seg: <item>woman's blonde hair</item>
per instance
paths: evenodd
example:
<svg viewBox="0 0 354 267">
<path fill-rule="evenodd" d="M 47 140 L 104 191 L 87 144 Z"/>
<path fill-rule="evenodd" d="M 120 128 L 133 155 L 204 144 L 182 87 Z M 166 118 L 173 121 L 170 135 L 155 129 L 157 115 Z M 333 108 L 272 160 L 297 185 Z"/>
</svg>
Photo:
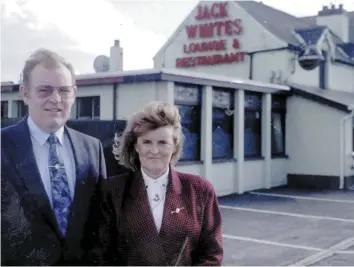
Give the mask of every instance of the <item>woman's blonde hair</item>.
<svg viewBox="0 0 354 267">
<path fill-rule="evenodd" d="M 132 116 L 127 122 L 126 128 L 120 137 L 116 136 L 114 137 L 113 153 L 116 159 L 121 165 L 134 171 L 140 166 L 139 157 L 135 149 L 135 147 L 138 137 L 150 131 L 166 126 L 171 126 L 174 131 L 173 140 L 174 138 L 175 151 L 172 155 L 171 160 L 171 164 L 176 163 L 180 158 L 183 148 L 184 137 L 182 132 L 181 119 L 177 106 L 159 102 L 152 102 L 146 106 L 140 111 L 132 115 Z"/>
</svg>

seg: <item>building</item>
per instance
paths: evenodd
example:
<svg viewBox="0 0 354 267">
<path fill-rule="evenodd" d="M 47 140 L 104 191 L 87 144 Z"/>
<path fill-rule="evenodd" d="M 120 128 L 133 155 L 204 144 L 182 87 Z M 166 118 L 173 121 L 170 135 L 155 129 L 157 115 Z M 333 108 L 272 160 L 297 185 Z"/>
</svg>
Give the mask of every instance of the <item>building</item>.
<svg viewBox="0 0 354 267">
<path fill-rule="evenodd" d="M 177 165 L 178 169 L 202 175 L 213 183 L 218 195 L 224 195 L 289 184 L 327 188 L 354 189 L 353 131 L 354 81 L 354 13 L 348 13 L 341 7 L 324 7 L 315 18 L 297 18 L 260 3 L 251 1 L 223 2 L 208 2 L 199 3 L 171 36 L 154 58 L 155 69 L 149 70 L 121 72 L 122 51 L 117 41 L 111 49 L 110 58 L 101 58 L 97 64 L 99 70 L 108 72 L 76 76 L 79 89 L 76 105 L 73 109 L 72 118 L 126 119 L 137 109 L 152 100 L 161 100 L 178 105 L 181 111 L 186 142 L 182 160 Z M 2 84 L 1 112 L 9 117 L 20 117 L 27 113 L 18 93 L 18 84 Z"/>
<path fill-rule="evenodd" d="M 261 2 L 249 1 L 235 1 L 223 2 L 201 1 L 180 24 L 154 58 L 154 68 L 162 67 L 183 69 L 265 82 L 292 85 L 291 97 L 288 97 L 286 105 L 286 143 L 285 154 L 290 157 L 278 165 L 279 169 L 283 168 L 287 170 L 289 183 L 343 188 L 353 187 L 353 119 L 354 93 L 354 12 L 346 12 L 343 5 L 323 7 L 315 17 L 298 18 L 266 5 Z M 258 170 L 263 162 L 258 160 Z"/>
</svg>

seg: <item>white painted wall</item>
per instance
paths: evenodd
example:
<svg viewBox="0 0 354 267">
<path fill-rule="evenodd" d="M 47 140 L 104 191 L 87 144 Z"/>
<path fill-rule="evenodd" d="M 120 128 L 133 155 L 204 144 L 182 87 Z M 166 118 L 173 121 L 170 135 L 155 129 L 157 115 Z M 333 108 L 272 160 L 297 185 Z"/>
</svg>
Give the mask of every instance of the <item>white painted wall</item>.
<svg viewBox="0 0 354 267">
<path fill-rule="evenodd" d="M 312 70 L 306 70 L 302 69 L 297 60 L 295 60 L 295 71 L 291 76 L 289 80 L 291 82 L 299 84 L 302 84 L 307 86 L 318 87 L 320 86 L 319 81 L 319 66 Z"/>
<path fill-rule="evenodd" d="M 287 184 L 287 179 L 288 169 L 289 159 L 287 158 L 273 158 L 271 162 L 271 186 L 274 187 L 285 185 Z"/>
<path fill-rule="evenodd" d="M 148 103 L 156 100 L 157 96 L 157 82 L 146 82 L 148 83 L 143 83 L 121 84 L 119 85 L 117 91 L 117 97 L 118 101 L 117 106 L 117 119 L 121 119 L 125 120 L 129 118 L 133 113 L 141 109 Z"/>
<path fill-rule="evenodd" d="M 175 167 L 178 171 L 186 173 L 190 173 L 193 174 L 203 176 L 203 164 L 176 164 Z"/>
<path fill-rule="evenodd" d="M 286 142 L 287 152 L 290 157 L 288 164 L 288 173 L 293 174 L 319 175 L 336 176 L 340 175 L 340 166 L 339 162 L 340 154 L 339 138 L 340 134 L 340 119 L 347 114 L 333 108 L 310 101 L 296 96 L 294 96 L 288 99 L 286 126 Z"/>
<path fill-rule="evenodd" d="M 264 178 L 265 178 L 264 171 L 264 161 L 262 160 L 246 160 L 244 163 L 244 178 L 243 176 L 244 182 L 244 187 L 245 191 L 249 191 L 258 189 L 263 188 L 265 183 Z"/>
<path fill-rule="evenodd" d="M 340 63 L 332 62 L 329 64 L 328 79 L 328 85 L 330 89 L 354 93 L 354 66 L 345 65 Z"/>
<path fill-rule="evenodd" d="M 345 152 L 345 157 L 344 161 L 345 169 L 344 175 L 347 176 L 353 176 L 354 174 L 354 164 L 354 160 L 352 155 L 353 151 L 353 120 L 349 119 L 345 121 L 344 126 L 344 134 L 345 138 L 344 142 Z"/>
<path fill-rule="evenodd" d="M 224 18 L 214 21 L 224 21 L 228 19 L 241 19 L 243 28 L 243 33 L 239 35 L 218 37 L 216 34 L 214 38 L 190 39 L 189 40 L 185 27 L 187 25 L 201 24 L 211 22 L 209 21 L 198 21 L 194 18 L 197 14 L 197 7 L 193 10 L 183 23 L 171 37 L 171 38 L 155 57 L 154 60 L 154 66 L 157 68 L 164 67 L 171 68 L 175 68 L 176 64 L 176 59 L 186 57 L 219 54 L 225 53 L 225 51 L 220 51 L 204 52 L 185 54 L 183 51 L 183 45 L 195 42 L 202 42 L 222 39 L 226 41 L 228 49 L 229 48 L 227 52 L 237 52 L 232 47 L 233 39 L 238 38 L 240 42 L 240 51 L 249 52 L 274 48 L 284 47 L 286 44 L 267 31 L 241 7 L 235 2 L 228 2 L 228 10 L 229 18 Z M 191 68 L 191 70 L 216 74 L 217 73 L 230 76 L 236 76 L 240 78 L 249 78 L 250 61 L 247 55 L 244 62 L 235 63 L 210 66 L 199 66 Z M 206 2 L 211 6 L 212 2 Z"/>
<path fill-rule="evenodd" d="M 223 162 L 221 163 L 214 163 L 211 165 L 211 169 L 209 177 L 216 191 L 217 195 L 227 195 L 235 192 L 235 188 L 234 187 L 235 181 L 237 178 L 236 173 L 236 169 L 237 167 L 236 162 Z"/>
<path fill-rule="evenodd" d="M 274 74 L 275 80 L 274 78 L 273 83 L 284 83 L 288 80 L 295 70 L 295 60 L 294 62 L 295 55 L 287 50 L 280 50 L 278 51 L 255 53 L 253 56 L 253 79 L 258 81 L 267 82 L 272 82 L 272 77 Z"/>
</svg>

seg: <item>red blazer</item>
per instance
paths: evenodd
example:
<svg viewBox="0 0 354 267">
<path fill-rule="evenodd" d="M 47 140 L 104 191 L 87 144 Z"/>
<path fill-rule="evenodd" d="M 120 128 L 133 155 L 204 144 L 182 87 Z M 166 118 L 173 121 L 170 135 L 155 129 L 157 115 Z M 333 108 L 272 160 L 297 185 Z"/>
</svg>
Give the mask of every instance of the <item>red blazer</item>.
<svg viewBox="0 0 354 267">
<path fill-rule="evenodd" d="M 223 257 L 221 217 L 215 192 L 211 184 L 201 177 L 195 175 L 180 173 L 171 168 L 167 189 L 163 218 L 160 233 L 157 232 L 149 204 L 147 193 L 140 170 L 136 172 L 128 172 L 103 181 L 100 192 L 97 192 L 96 204 L 100 203 L 99 207 L 93 206 L 90 228 L 86 233 L 93 233 L 93 236 L 88 236 L 84 243 L 87 251 L 84 257 L 85 264 L 106 265 L 164 265 L 175 265 L 179 256 L 178 265 L 221 265 Z M 173 212 L 180 207 L 180 212 Z"/>
</svg>

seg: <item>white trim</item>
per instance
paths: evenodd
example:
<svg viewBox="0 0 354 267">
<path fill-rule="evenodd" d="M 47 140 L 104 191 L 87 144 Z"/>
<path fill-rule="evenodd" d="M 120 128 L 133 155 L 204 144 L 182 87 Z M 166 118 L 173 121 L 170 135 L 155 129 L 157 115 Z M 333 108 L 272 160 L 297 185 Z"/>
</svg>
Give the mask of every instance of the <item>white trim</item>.
<svg viewBox="0 0 354 267">
<path fill-rule="evenodd" d="M 339 53 L 343 54 L 341 55 L 348 59 L 352 59 L 348 56 L 350 55 L 347 55 L 345 51 L 339 46 L 336 46 L 336 49 L 338 49 Z"/>
<path fill-rule="evenodd" d="M 295 30 L 295 29 L 291 31 L 291 32 L 299 42 L 301 44 L 304 46 L 308 45 L 307 44 L 300 34 L 298 34 Z"/>
<path fill-rule="evenodd" d="M 331 58 L 335 58 L 335 52 L 336 46 L 333 41 L 331 34 L 331 32 L 328 27 L 326 27 L 323 32 L 321 36 L 318 41 L 318 44 L 322 46 L 323 45 L 325 40 L 327 39 L 329 45 Z"/>
</svg>

